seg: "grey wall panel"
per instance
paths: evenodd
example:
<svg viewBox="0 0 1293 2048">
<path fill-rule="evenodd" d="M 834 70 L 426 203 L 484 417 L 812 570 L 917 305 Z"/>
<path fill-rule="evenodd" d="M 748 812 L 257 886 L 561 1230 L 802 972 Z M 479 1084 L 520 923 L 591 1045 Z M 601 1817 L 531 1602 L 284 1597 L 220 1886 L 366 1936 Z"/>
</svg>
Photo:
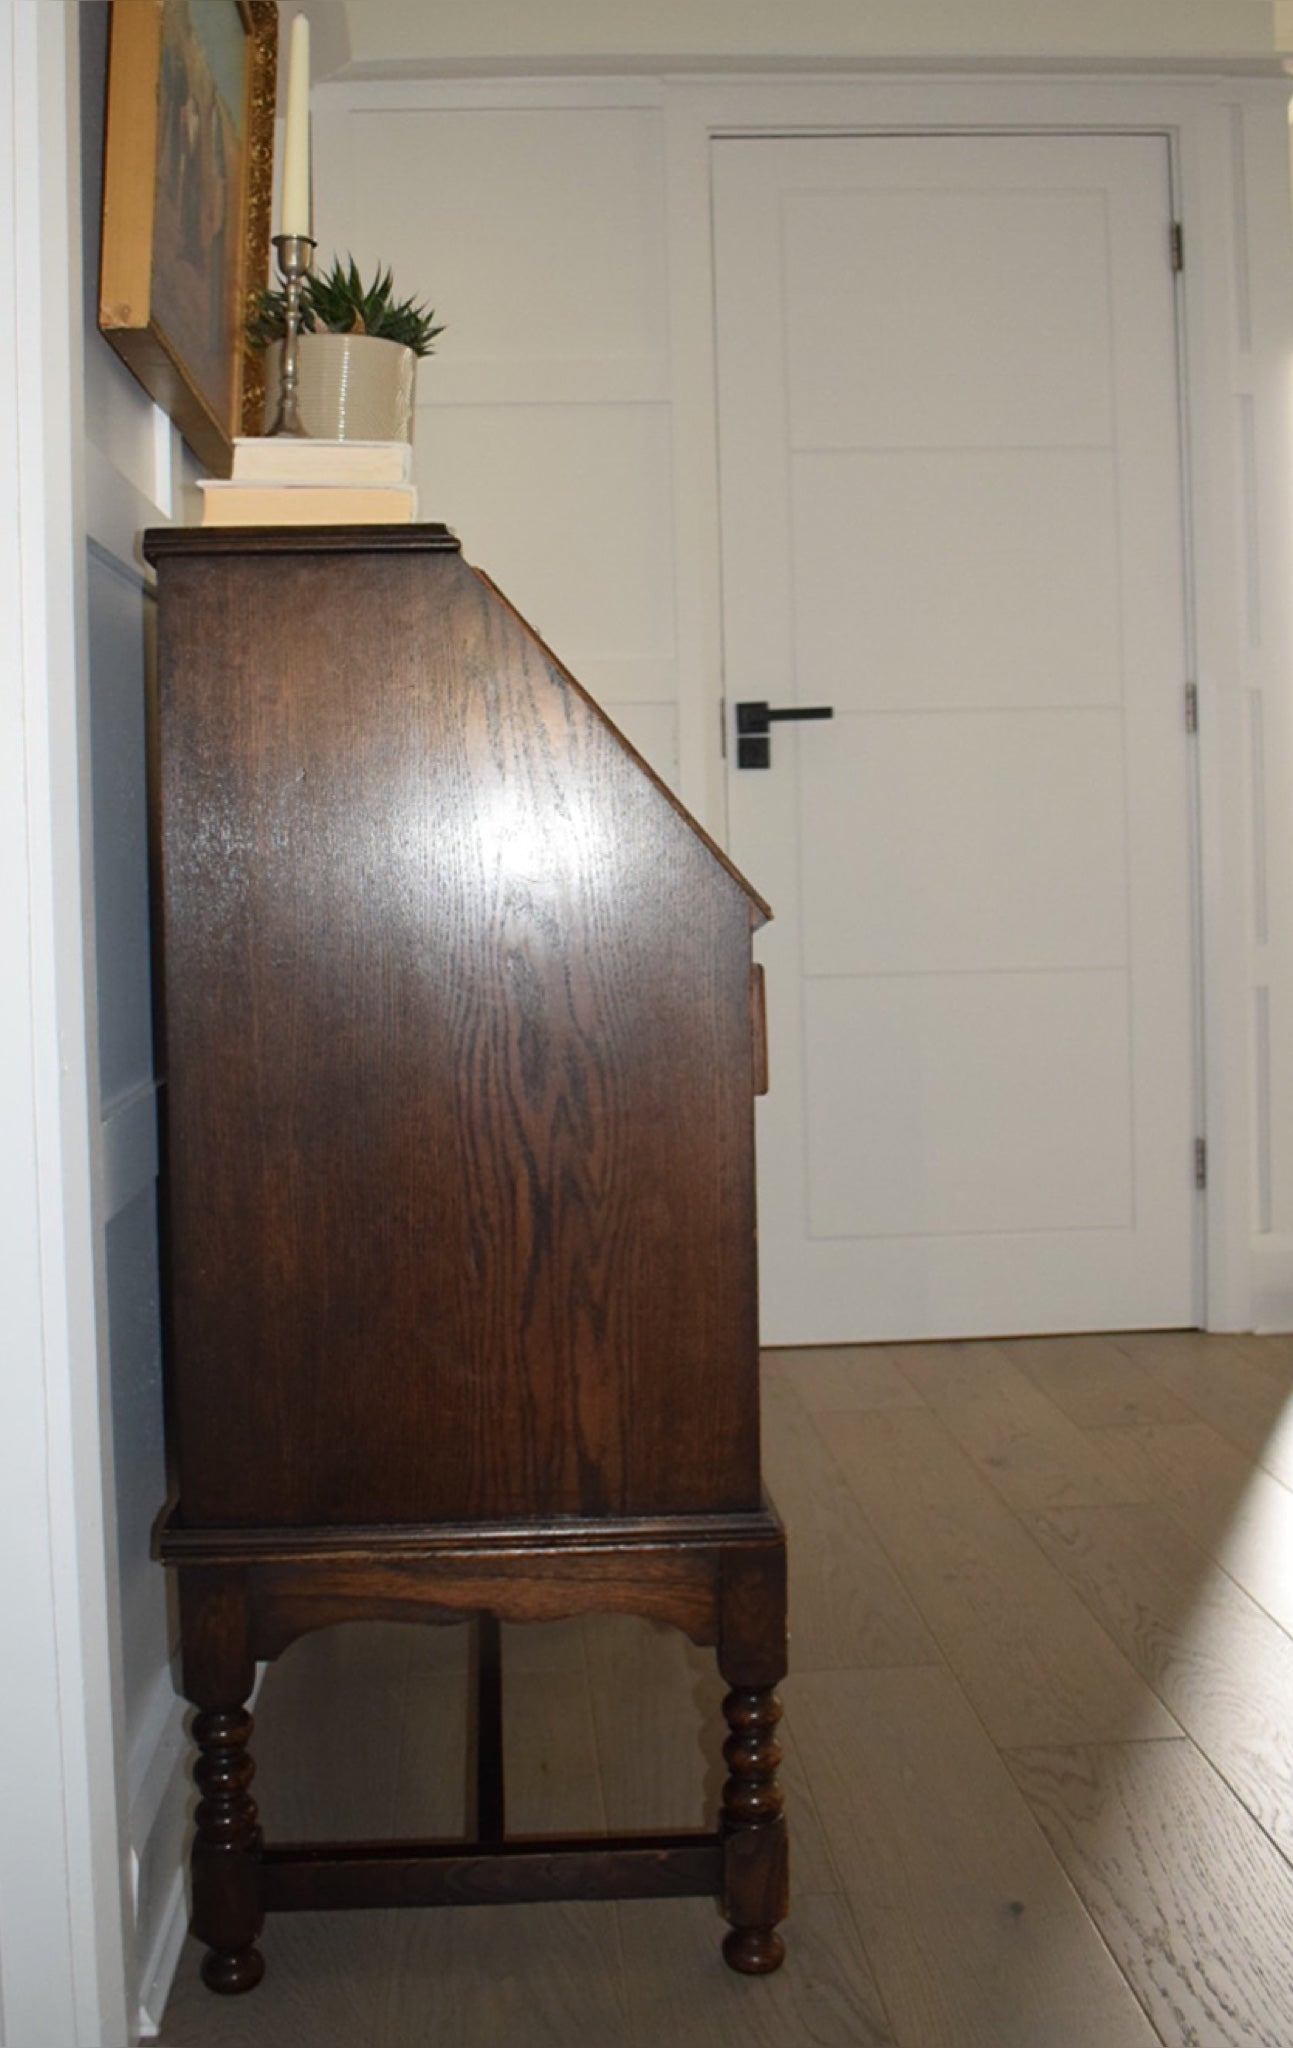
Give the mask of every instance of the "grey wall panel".
<svg viewBox="0 0 1293 2048">
<path fill-rule="evenodd" d="M 133 1730 L 168 1654 L 164 1576 L 150 1557 L 150 1531 L 165 1491 L 160 1364 L 156 1211 L 152 1189 L 137 1197 L 108 1222 L 105 1243 L 112 1372 L 112 1404 L 118 1532 L 123 1666 L 127 1728 Z"/>
<path fill-rule="evenodd" d="M 89 583 L 94 864 L 101 1093 L 106 1113 L 118 1099 L 152 1080 L 153 1060 L 150 999 L 144 698 L 146 600 L 139 578 L 92 544 L 89 553 Z"/>
</svg>

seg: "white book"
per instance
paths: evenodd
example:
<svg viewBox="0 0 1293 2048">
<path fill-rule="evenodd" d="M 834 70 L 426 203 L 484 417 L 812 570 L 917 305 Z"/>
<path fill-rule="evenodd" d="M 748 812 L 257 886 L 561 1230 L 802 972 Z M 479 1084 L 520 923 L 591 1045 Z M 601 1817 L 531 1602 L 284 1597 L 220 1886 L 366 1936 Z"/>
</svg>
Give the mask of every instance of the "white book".
<svg viewBox="0 0 1293 2048">
<path fill-rule="evenodd" d="M 235 479 L 200 479 L 203 498 L 202 526 L 313 525 L 350 525 L 412 523 L 417 515 L 416 489 L 413 485 L 372 483 L 281 484 Z"/>
<path fill-rule="evenodd" d="M 412 449 L 408 440 L 344 440 L 282 435 L 234 438 L 232 481 L 271 484 L 407 484 L 412 478 Z"/>
</svg>

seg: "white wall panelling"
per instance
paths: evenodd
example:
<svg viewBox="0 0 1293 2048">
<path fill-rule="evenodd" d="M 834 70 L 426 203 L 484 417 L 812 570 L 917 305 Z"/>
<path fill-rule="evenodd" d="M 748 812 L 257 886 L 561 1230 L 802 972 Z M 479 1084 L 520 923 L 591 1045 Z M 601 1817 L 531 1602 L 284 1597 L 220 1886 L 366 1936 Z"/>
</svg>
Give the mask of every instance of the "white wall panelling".
<svg viewBox="0 0 1293 2048">
<path fill-rule="evenodd" d="M 81 12 L 83 239 L 82 296 L 85 433 L 78 451 L 84 482 L 89 710 L 79 738 L 89 774 L 85 828 L 92 872 L 97 1118 L 94 1130 L 95 1208 L 103 1291 L 102 1347 L 107 1366 L 115 1566 L 111 1600 L 119 1672 L 123 1850 L 128 1879 L 128 1999 L 133 2020 L 143 2034 L 155 2031 L 185 1925 L 182 1868 L 188 1804 L 184 1710 L 171 1676 L 171 1631 L 166 1582 L 150 1555 L 151 1524 L 165 1489 L 155 1182 L 158 1165 L 149 968 L 145 715 L 147 648 L 152 628 L 152 578 L 138 551 L 142 528 L 166 522 L 180 465 L 174 430 L 98 334 L 95 320 L 107 10 Z"/>
<path fill-rule="evenodd" d="M 1211 1316 L 1215 1325 L 1287 1328 L 1293 1320 L 1293 1091 L 1284 1058 L 1266 1056 L 1287 1041 L 1293 962 L 1293 886 L 1283 852 L 1293 830 L 1293 732 L 1290 693 L 1293 653 L 1286 568 L 1292 536 L 1290 516 L 1290 328 L 1292 319 L 1284 97 L 1218 87 L 1191 152 L 1182 147 L 1184 209 L 1199 261 L 1187 254 L 1197 611 L 1202 728 L 1206 1071 L 1211 1139 L 1208 1248 Z"/>
<path fill-rule="evenodd" d="M 442 518 L 577 676 L 607 703 L 635 744 L 671 783 L 679 774 L 664 139 L 657 92 L 632 84 L 519 88 L 506 82 L 494 88 L 469 83 L 440 99 L 434 88 L 325 88 L 316 101 L 316 220 L 323 255 L 353 250 L 361 267 L 388 261 L 400 289 L 427 296 L 447 324 L 435 356 L 420 367 L 414 459 L 422 517 Z"/>
<path fill-rule="evenodd" d="M 108 1406 L 103 1331 L 106 1303 L 93 1167 L 98 1104 L 94 972 L 87 954 L 94 896 L 85 843 L 85 582 L 79 482 L 82 421 L 76 84 L 77 10 L 0 0 L 0 107 L 8 143 L 0 159 L 0 269 L 8 315 L 0 325 L 0 575 L 7 631 L 0 686 L 6 745 L 0 754 L 5 886 L 0 924 L 0 1240 L 5 1248 L 5 1370 L 0 1376 L 0 1551 L 10 1678 L 0 1720 L 0 2009 L 8 2048 L 100 2048 L 126 2039 L 128 1930 L 112 1458 L 102 1420 Z"/>
<path fill-rule="evenodd" d="M 1250 1191 L 1254 1232 L 1253 1319 L 1262 1327 L 1288 1327 L 1293 1320 L 1293 1078 L 1286 1052 L 1293 1026 L 1293 883 L 1288 852 L 1293 839 L 1293 638 L 1288 615 L 1288 565 L 1293 548 L 1293 475 L 1288 454 L 1293 427 L 1293 374 L 1288 337 L 1293 305 L 1285 213 L 1270 185 L 1287 161 L 1287 127 L 1277 120 L 1247 121 L 1239 104 L 1228 109 L 1236 166 L 1236 241 L 1246 234 L 1249 258 L 1235 280 L 1235 368 L 1243 421 L 1252 416 L 1251 457 L 1244 439 L 1246 581 L 1258 600 L 1249 606 L 1246 647 L 1235 686 L 1247 699 L 1251 737 L 1250 985 L 1253 991 L 1256 1075 L 1253 1126 L 1257 1134 Z"/>
<path fill-rule="evenodd" d="M 1293 1080 L 1275 1060 L 1259 1107 L 1256 990 L 1265 989 L 1271 1045 L 1285 1043 L 1293 980 L 1293 880 L 1271 850 L 1290 843 L 1293 776 L 1287 547 L 1293 443 L 1289 417 L 1290 274 L 1285 86 L 1259 80 L 879 77 L 831 80 L 470 80 L 331 84 L 319 94 L 319 224 L 324 241 L 391 260 L 409 289 L 426 288 L 449 324 L 441 355 L 423 368 L 418 432 L 424 511 L 461 528 L 468 553 L 497 575 L 569 664 L 615 707 L 632 706 L 647 749 L 672 753 L 683 798 L 721 833 L 721 676 L 708 151 L 716 134 L 1035 129 L 1152 131 L 1168 136 L 1187 239 L 1181 306 L 1191 636 L 1201 700 L 1199 893 L 1206 978 L 1200 991 L 1200 1122 L 1206 1116 L 1211 1178 L 1200 1252 L 1209 1320 L 1215 1327 L 1293 1323 Z"/>
<path fill-rule="evenodd" d="M 667 409 L 658 405 L 575 404 L 421 407 L 418 424 L 431 427 L 420 461 L 431 473 L 418 487 L 429 514 L 442 506 L 471 559 L 487 570 L 577 675 L 585 657 L 616 663 L 622 695 L 640 696 L 630 684 L 632 667 L 640 661 L 655 677 L 672 656 L 674 637 L 670 550 L 670 424 Z"/>
</svg>

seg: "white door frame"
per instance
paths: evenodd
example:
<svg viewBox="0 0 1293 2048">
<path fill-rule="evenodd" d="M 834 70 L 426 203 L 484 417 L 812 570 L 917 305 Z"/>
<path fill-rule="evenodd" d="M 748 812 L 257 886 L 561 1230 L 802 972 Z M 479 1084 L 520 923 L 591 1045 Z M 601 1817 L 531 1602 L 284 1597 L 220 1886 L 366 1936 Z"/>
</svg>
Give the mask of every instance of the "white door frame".
<svg viewBox="0 0 1293 2048">
<path fill-rule="evenodd" d="M 126 1921 L 117 1762 L 110 1465 L 92 1164 L 93 984 L 85 962 L 88 926 L 82 840 L 84 645 L 76 469 L 79 440 L 79 201 L 76 180 L 76 10 L 29 0 L 0 0 L 0 273 L 7 313 L 0 325 L 0 606 L 11 628 L 0 664 L 0 838 L 6 887 L 0 894 L 0 1243 L 4 1249 L 4 1368 L 0 1375 L 0 1549 L 8 1668 L 0 1706 L 0 2035 L 9 2048 L 123 2048 L 130 2037 L 125 1986 Z"/>
<path fill-rule="evenodd" d="M 1198 873 L 1201 939 L 1201 1094 L 1209 1152 L 1199 1288 L 1206 1328 L 1293 1328 L 1293 1183 L 1293 1084 L 1285 1091 L 1270 1052 L 1285 990 L 1293 991 L 1293 888 L 1266 850 L 1293 841 L 1293 610 L 1286 567 L 1293 538 L 1293 395 L 1287 82 L 1267 80 L 1062 79 L 1014 77 L 671 85 L 666 93 L 682 795 L 720 838 L 724 830 L 722 664 L 710 165 L 712 139 L 721 135 L 1007 132 L 1155 132 L 1168 138 L 1185 240 L 1181 332 L 1188 621 L 1200 704 Z"/>
</svg>

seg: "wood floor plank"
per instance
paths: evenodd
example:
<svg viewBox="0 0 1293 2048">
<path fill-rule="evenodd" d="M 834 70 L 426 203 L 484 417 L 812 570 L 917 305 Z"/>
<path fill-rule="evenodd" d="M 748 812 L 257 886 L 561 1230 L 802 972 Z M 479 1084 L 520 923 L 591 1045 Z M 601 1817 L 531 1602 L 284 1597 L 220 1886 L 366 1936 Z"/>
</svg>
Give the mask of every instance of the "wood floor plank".
<svg viewBox="0 0 1293 2048">
<path fill-rule="evenodd" d="M 786 1377 L 769 1376 L 764 1399 L 764 1467 L 769 1487 L 792 1534 L 789 1546 L 789 1596 L 794 1672 L 938 1662 L 939 1650 L 896 1575 L 838 1467 L 823 1455 L 821 1438 Z"/>
<path fill-rule="evenodd" d="M 870 1346 L 823 1346 L 799 1349 L 785 1348 L 763 1353 L 766 1369 L 788 1380 L 800 1400 L 810 1412 L 921 1406 L 920 1398 L 898 1368 L 896 1358 L 900 1347 Z"/>
<path fill-rule="evenodd" d="M 403 1807 L 419 1799 L 419 1786 L 402 1772 L 402 1752 L 408 1704 L 408 1661 L 414 1630 L 379 1624 L 359 1624 L 314 1632 L 299 1639 L 268 1669 L 256 1706 L 251 1752 L 257 1771 L 255 1791 L 267 1840 L 328 1836 L 358 1838 L 394 1833 Z M 463 1721 L 455 1707 L 459 1686 L 430 1678 L 425 1710 L 433 1715 L 437 1740 L 462 1743 Z"/>
<path fill-rule="evenodd" d="M 810 1674 L 801 1682 L 800 1727 L 825 1825 L 893 2031 L 906 2048 L 1157 2048 L 1155 2036 L 983 1730 L 948 1672 L 930 1667 L 879 1672 Z"/>
<path fill-rule="evenodd" d="M 619 2044 L 630 2036 L 615 1906 L 609 1903 L 452 1908 L 402 1914 L 372 2048 L 410 2048 L 437 2041 L 459 2048 L 570 2048 L 570 2042 Z M 328 2034 L 319 2039 L 342 2042 L 344 2035 Z"/>
<path fill-rule="evenodd" d="M 518 1677 L 534 1672 L 586 1673 L 587 1662 L 582 1618 L 576 1617 L 549 1622 L 503 1623 L 501 1629 L 501 1652 L 505 1685 L 510 1674 Z"/>
<path fill-rule="evenodd" d="M 503 1695 L 507 1831 L 515 1834 L 562 1833 L 578 1834 L 604 1831 L 606 1822 L 589 1683 L 586 1672 L 539 1670 L 509 1679 L 505 1663 Z"/>
<path fill-rule="evenodd" d="M 1233 1341 L 1267 1371 L 1277 1374 L 1284 1385 L 1293 1388 L 1293 1333 L 1279 1333 L 1268 1335 L 1253 1333 L 1240 1333 Z"/>
<path fill-rule="evenodd" d="M 437 1624 L 419 1623 L 398 1625 L 396 1632 L 406 1637 L 408 1642 L 407 1669 L 411 1671 L 460 1678 L 465 1684 L 470 1652 L 471 1632 L 469 1621 L 461 1620 Z"/>
<path fill-rule="evenodd" d="M 798 1892 L 786 1930 L 787 1963 L 777 1975 L 760 1980 L 742 1979 L 717 1960 L 723 1927 L 710 1901 L 682 1900 L 632 1902 L 619 1908 L 634 2048 L 797 2048 L 892 2048 L 893 2040 L 849 1905 L 840 1897 L 799 1897 Z"/>
<path fill-rule="evenodd" d="M 784 1794 L 792 1873 L 792 1893 L 795 1909 L 809 1898 L 840 1893 L 840 1878 L 828 1847 L 798 1736 L 794 1702 L 795 1685 L 793 1675 L 782 1689 L 785 1712 L 777 1733 L 783 1755 L 780 1778 Z"/>
<path fill-rule="evenodd" d="M 1146 1489 L 1144 1495 L 1179 1512 L 1189 1533 L 1289 1634 L 1293 1636 L 1293 1491 L 1200 1421 L 1091 1432 L 1103 1453 Z"/>
<path fill-rule="evenodd" d="M 727 1769 L 721 1752 L 727 1730 L 721 1713 L 725 1689 L 712 1651 L 699 1649 L 675 1631 L 623 1617 L 593 1617 L 587 1622 L 591 1702 L 594 1719 L 606 1825 L 611 1831 L 714 1827 Z M 796 1897 L 836 1892 L 840 1882 L 826 1845 L 798 1746 L 794 1708 L 794 1674 L 781 1690 L 785 1712 L 779 1733 L 783 1752 L 781 1775 L 791 1842 Z"/>
<path fill-rule="evenodd" d="M 1039 1391 L 1005 1349 L 994 1344 L 944 1343 L 906 1347 L 899 1361 L 901 1371 L 1007 1504 L 1024 1508 L 1113 1503 L 1146 1497 L 1046 1395 Z"/>
<path fill-rule="evenodd" d="M 1169 1715 L 1084 1605 L 930 1412 L 897 1411 L 829 1416 L 829 1446 L 940 1648 L 999 1745 L 1013 1747 L 1178 1732 Z"/>
<path fill-rule="evenodd" d="M 465 1835 L 468 1825 L 468 1699 L 466 1686 L 457 1674 L 416 1672 L 408 1679 L 396 1761 L 396 1790 L 393 1815 L 381 1834 L 391 1837 L 453 1838 Z M 368 1730 L 360 1709 L 351 1724 L 350 1743 L 368 1744 Z M 311 1827 L 310 1834 L 327 1833 L 323 1828 Z"/>
<path fill-rule="evenodd" d="M 726 1731 L 720 1707 L 725 1691 L 712 1651 L 699 1649 L 677 1630 L 628 1617 L 596 1616 L 586 1622 L 586 1642 L 599 1763 L 608 1826 L 612 1831 L 712 1826 L 726 1773 L 721 1748 Z"/>
<path fill-rule="evenodd" d="M 981 1352 L 999 1394 L 1003 1357 L 1154 1504 L 1025 1506 L 1027 1487 L 1052 1484 L 1027 1439 L 1013 1448 L 1016 1511 L 966 1453 L 993 1455 L 951 1403 L 956 1375 L 910 1380 L 905 1346 L 768 1356 L 768 1471 L 791 1520 L 792 1644 L 783 1736 L 793 1875 L 787 1970 L 774 1980 L 742 1981 L 719 1962 L 717 1909 L 705 1901 L 270 1917 L 264 1936 L 268 1975 L 251 1998 L 220 2000 L 201 1987 L 189 1943 L 162 2029 L 162 2048 L 423 2048 L 430 2039 L 472 2048 L 586 2041 L 594 2048 L 759 2048 L 781 2042 L 929 2048 L 1151 2048 L 1153 2039 L 1111 1949 L 1174 2048 L 1290 2047 L 1288 1878 L 1267 1835 L 1293 1855 L 1293 1646 L 1283 1632 L 1288 1488 L 1280 1486 L 1293 1339 L 1154 1337 L 1009 1341 Z M 503 1633 L 513 1825 L 536 1826 L 567 1799 L 582 1803 L 578 1825 L 601 1826 L 587 1754 L 594 1749 L 610 1827 L 709 1826 L 723 1779 L 721 1690 L 713 1653 L 641 1621 L 600 1618 Z M 307 1637 L 270 1671 L 256 1710 L 257 1793 L 273 1833 L 454 1833 L 465 1779 L 466 1630 L 362 1625 Z M 831 1631 L 860 1662 L 934 1655 L 952 1662 L 836 1670 Z M 1008 1774 L 989 1738 L 1012 1749 Z"/>
<path fill-rule="evenodd" d="M 203 1946 L 190 1938 L 185 1943 L 159 2035 L 159 2048 L 318 2048 L 318 2044 L 344 2043 L 346 2048 L 376 2048 L 387 1988 L 398 1963 L 398 1913 L 334 1913 L 276 1915 L 268 1925 L 260 1946 L 266 1958 L 266 1977 L 251 1995 L 231 1998 L 212 1994 L 199 1980 Z"/>
<path fill-rule="evenodd" d="M 1243 1803 L 1287 1854 L 1293 1853 L 1293 1644 L 1278 1625 L 1202 1552 L 1185 1541 L 1178 1521 L 1168 1511 L 1151 1506 L 1043 1512 L 1028 1518 L 1039 1542 Z"/>
<path fill-rule="evenodd" d="M 1104 1336 L 1080 1336 L 1003 1340 L 999 1348 L 1048 1398 L 1081 1428 L 1161 1421 L 1191 1420 L 1193 1411 L 1141 1365 L 1136 1365 L 1114 1339 Z M 1176 1341 L 1187 1345 L 1194 1342 L 1198 1333 L 1178 1333 Z"/>
<path fill-rule="evenodd" d="M 1014 1753 L 1004 1759 L 1108 1944 L 1168 2048 L 1286 2048 L 1293 2037 L 1293 1871 L 1189 1741 L 1162 1742 Z"/>
<path fill-rule="evenodd" d="M 1182 1400 L 1191 1411 L 1284 1482 L 1293 1487 L 1293 1372 L 1278 1341 L 1195 1334 L 1191 1342 L 1159 1334 L 1133 1334 L 1118 1337 L 1118 1347 Z"/>
</svg>

